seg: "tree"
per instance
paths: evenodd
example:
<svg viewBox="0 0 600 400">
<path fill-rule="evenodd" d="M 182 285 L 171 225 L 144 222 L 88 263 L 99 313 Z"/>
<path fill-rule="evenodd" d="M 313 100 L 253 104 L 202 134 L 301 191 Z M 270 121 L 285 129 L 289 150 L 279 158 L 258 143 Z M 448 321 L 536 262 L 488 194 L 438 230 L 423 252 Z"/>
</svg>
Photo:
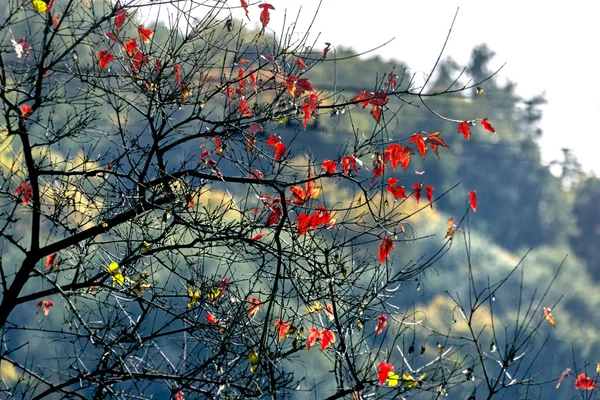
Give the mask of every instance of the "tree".
<svg viewBox="0 0 600 400">
<path fill-rule="evenodd" d="M 330 399 L 376 393 L 376 397 L 396 397 L 409 392 L 435 398 L 449 390 L 491 396 L 533 382 L 530 369 L 509 371 L 529 359 L 527 350 L 541 321 L 541 304 L 532 300 L 526 320 L 517 320 L 512 338 L 493 327 L 483 337 L 474 318 L 508 279 L 481 287 L 472 284 L 468 303 L 454 297 L 455 310 L 467 326 L 466 334 L 454 335 L 448 330 L 425 326 L 418 311 L 399 297 L 401 287 L 421 277 L 449 248 L 476 204 L 465 195 L 465 214 L 441 229 L 443 239 L 428 256 L 404 257 L 402 245 L 422 242 L 412 221 L 439 202 L 451 186 L 434 189 L 423 174 L 410 174 L 411 161 L 446 151 L 449 143 L 494 130 L 482 116 L 440 117 L 455 134 L 425 131 L 402 137 L 395 128 L 402 102 L 418 101 L 475 88 L 480 82 L 431 94 L 416 86 L 405 70 L 388 70 L 373 86 L 354 93 L 320 90 L 306 77 L 315 65 L 335 65 L 335 48 L 328 43 L 318 48 L 291 39 L 293 35 L 270 36 L 270 13 L 279 11 L 269 4 L 194 2 L 176 13 L 173 29 L 139 22 L 135 15 L 145 2 L 131 0 L 118 3 L 35 0 L 22 6 L 9 2 L 0 29 L 4 48 L 0 62 L 0 97 L 3 111 L 1 243 L 2 247 L 0 321 L 4 345 L 1 354 L 5 391 L 11 398 L 227 398 L 290 397 L 299 391 Z M 368 115 L 368 131 L 357 125 L 339 153 L 320 160 L 297 144 L 326 116 L 351 122 L 355 115 Z M 251 33 L 227 13 L 240 4 L 263 28 Z M 487 336 L 499 349 L 495 355 L 486 354 L 482 342 Z M 195 6 L 206 7 L 201 19 L 191 13 Z"/>
</svg>

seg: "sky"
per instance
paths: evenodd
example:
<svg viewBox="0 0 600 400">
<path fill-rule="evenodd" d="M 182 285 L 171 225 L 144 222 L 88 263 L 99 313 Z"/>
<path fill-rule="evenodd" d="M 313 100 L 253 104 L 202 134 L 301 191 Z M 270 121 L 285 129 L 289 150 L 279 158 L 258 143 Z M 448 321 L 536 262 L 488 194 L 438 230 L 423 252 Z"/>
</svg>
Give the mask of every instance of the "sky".
<svg viewBox="0 0 600 400">
<path fill-rule="evenodd" d="M 541 140 L 542 160 L 546 164 L 553 160 L 563 160 L 561 148 L 568 148 L 576 155 L 584 170 L 600 176 L 600 160 L 596 155 L 600 132 L 594 120 L 600 115 L 600 52 L 598 45 L 600 2 L 577 0 L 558 2 L 531 0 L 506 0 L 498 2 L 468 0 L 456 2 L 446 0 L 412 1 L 388 0 L 296 0 L 269 0 L 273 7 L 269 26 L 279 31 L 287 15 L 287 21 L 295 20 L 300 9 L 297 32 L 307 31 L 319 4 L 320 8 L 310 32 L 320 35 L 317 42 L 330 42 L 335 46 L 351 47 L 360 53 L 395 38 L 392 42 L 370 54 L 406 62 L 413 72 L 430 72 L 443 44 L 457 9 L 458 15 L 445 52 L 462 66 L 468 63 L 471 50 L 484 42 L 497 54 L 490 67 L 499 67 L 506 62 L 498 77 L 518 83 L 517 93 L 525 98 L 544 93 L 549 103 L 542 108 L 544 113 L 541 125 L 543 136 Z M 250 1 L 250 27 L 258 27 L 259 13 L 258 2 Z M 235 19 L 242 19 L 244 15 L 241 8 L 231 10 Z M 228 0 L 227 5 L 238 6 L 239 0 Z"/>
</svg>

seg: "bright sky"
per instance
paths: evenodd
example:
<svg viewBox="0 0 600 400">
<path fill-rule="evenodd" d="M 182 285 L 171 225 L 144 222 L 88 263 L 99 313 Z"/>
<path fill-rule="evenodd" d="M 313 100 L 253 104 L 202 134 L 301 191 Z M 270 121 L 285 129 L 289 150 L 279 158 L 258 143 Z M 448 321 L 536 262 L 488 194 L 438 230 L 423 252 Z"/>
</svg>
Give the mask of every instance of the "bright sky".
<svg viewBox="0 0 600 400">
<path fill-rule="evenodd" d="M 337 46 L 350 46 L 360 53 L 397 36 L 394 41 L 373 53 L 388 59 L 398 59 L 407 63 L 413 72 L 430 70 L 438 55 L 457 8 L 459 12 L 445 55 L 453 57 L 460 65 L 467 65 L 472 48 L 484 42 L 496 53 L 492 68 L 507 63 L 499 77 L 518 83 L 517 92 L 524 98 L 545 92 L 549 104 L 543 107 L 544 114 L 541 126 L 544 133 L 541 143 L 544 163 L 562 159 L 561 148 L 568 148 L 573 151 L 586 171 L 593 171 L 600 177 L 600 161 L 596 155 L 600 132 L 596 120 L 600 115 L 600 51 L 599 47 L 600 25 L 597 20 L 600 13 L 600 2 L 580 0 L 565 2 L 530 0 L 513 0 L 495 1 L 467 0 L 452 2 L 447 0 L 411 1 L 385 0 L 323 0 L 312 31 L 321 35 L 318 42 L 329 42 Z M 271 28 L 280 31 L 287 8 L 287 21 L 293 21 L 302 6 L 297 32 L 306 30 L 319 4 L 319 0 L 269 0 L 276 9 L 271 11 Z M 259 10 L 255 1 L 249 1 L 252 26 L 258 26 Z M 241 19 L 244 15 L 242 9 L 232 10 L 234 18 Z M 238 5 L 238 0 L 228 0 L 228 6 Z"/>
</svg>

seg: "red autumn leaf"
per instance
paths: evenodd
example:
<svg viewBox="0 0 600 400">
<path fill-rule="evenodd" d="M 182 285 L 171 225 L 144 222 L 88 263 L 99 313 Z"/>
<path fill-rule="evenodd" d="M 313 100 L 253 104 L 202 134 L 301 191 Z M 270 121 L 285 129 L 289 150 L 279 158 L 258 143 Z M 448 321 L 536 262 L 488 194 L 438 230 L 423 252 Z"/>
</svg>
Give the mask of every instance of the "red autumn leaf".
<svg viewBox="0 0 600 400">
<path fill-rule="evenodd" d="M 248 4 L 246 0 L 240 0 L 241 6 L 244 10 L 247 18 L 250 20 L 248 8 Z"/>
<path fill-rule="evenodd" d="M 322 164 L 322 168 L 329 174 L 334 174 L 336 171 L 336 167 L 337 169 L 338 162 L 334 160 L 324 160 Z"/>
<path fill-rule="evenodd" d="M 253 114 L 252 113 L 247 103 L 247 101 L 243 96 L 238 106 L 238 109 L 240 113 L 241 113 L 243 117 L 252 117 Z"/>
<path fill-rule="evenodd" d="M 273 326 L 278 328 L 278 341 L 280 341 L 288 336 L 289 331 L 291 326 L 291 322 L 284 321 L 279 318 L 274 322 Z"/>
<path fill-rule="evenodd" d="M 306 102 L 310 107 L 314 115 L 317 115 L 318 97 L 317 93 L 312 92 L 305 100 L 305 104 Z"/>
<path fill-rule="evenodd" d="M 381 362 L 378 367 L 378 377 L 380 385 L 383 385 L 388 377 L 390 372 L 394 370 L 394 366 L 393 365 L 389 363 Z"/>
<path fill-rule="evenodd" d="M 317 206 L 316 209 L 315 213 L 313 213 L 312 218 L 312 225 L 315 230 L 318 225 L 320 225 L 324 224 L 328 225 L 332 223 L 331 217 L 330 213 L 326 210 L 324 206 Z"/>
<path fill-rule="evenodd" d="M 218 320 L 215 316 L 214 314 L 210 313 L 209 312 L 206 316 L 207 321 L 213 324 L 217 324 Z"/>
<path fill-rule="evenodd" d="M 307 125 L 310 120 L 311 114 L 311 109 L 309 105 L 310 104 L 305 103 L 301 105 L 302 113 L 302 117 L 303 127 L 305 131 L 307 126 Z"/>
<path fill-rule="evenodd" d="M 382 176 L 385 170 L 386 163 L 383 159 L 380 154 L 376 154 L 373 160 L 373 177 L 371 181 L 371 185 L 378 177 Z"/>
<path fill-rule="evenodd" d="M 363 109 L 367 107 L 368 106 L 370 101 L 373 97 L 374 95 L 373 93 L 369 93 L 365 91 L 360 91 L 359 95 L 351 99 L 350 102 L 354 102 L 357 101 L 361 102 Z"/>
<path fill-rule="evenodd" d="M 378 247 L 378 253 L 380 264 L 384 262 L 387 258 L 389 254 L 393 248 L 393 243 L 392 239 L 391 239 L 386 236 L 382 237 L 382 241 Z"/>
<path fill-rule="evenodd" d="M 256 92 L 258 89 L 257 85 L 257 81 L 256 77 L 255 72 L 256 71 L 252 70 L 249 75 L 248 78 L 252 84 L 253 86 L 253 90 Z"/>
<path fill-rule="evenodd" d="M 263 233 L 260 233 L 253 237 L 252 236 L 252 240 L 258 241 L 259 240 L 265 236 L 265 235 L 264 231 Z"/>
<path fill-rule="evenodd" d="M 273 147 L 275 149 L 275 153 L 274 157 L 276 161 L 278 161 L 284 156 L 287 149 L 287 147 L 282 143 L 280 138 L 278 135 L 274 134 L 268 139 L 267 144 L 269 147 Z"/>
<path fill-rule="evenodd" d="M 269 10 L 271 9 L 275 9 L 271 4 L 267 3 L 264 3 L 257 6 L 262 9 L 260 16 L 260 21 L 262 25 L 262 27 L 260 31 L 258 36 L 260 36 L 265 33 L 264 32 L 266 27 L 270 20 L 270 14 Z"/>
<path fill-rule="evenodd" d="M 152 30 L 144 28 L 142 25 L 138 25 L 138 34 L 143 43 L 149 43 L 154 34 Z"/>
<path fill-rule="evenodd" d="M 60 20 L 60 16 L 57 14 L 55 14 L 53 18 L 53 25 L 55 29 L 57 29 L 59 28 Z"/>
<path fill-rule="evenodd" d="M 250 171 L 250 176 L 257 179 L 261 179 L 264 178 L 264 174 L 259 170 L 258 169 L 254 169 Z"/>
<path fill-rule="evenodd" d="M 323 307 L 323 310 L 330 321 L 334 321 L 335 319 L 333 307 L 334 306 L 330 303 L 328 303 L 324 309 Z"/>
<path fill-rule="evenodd" d="M 120 39 L 118 38 L 114 32 L 110 31 L 106 31 L 104 34 L 107 38 L 117 43 L 121 43 Z"/>
<path fill-rule="evenodd" d="M 194 198 L 191 193 L 190 195 L 189 193 L 185 195 L 184 206 L 189 208 L 194 207 L 195 202 Z"/>
<path fill-rule="evenodd" d="M 253 123 L 249 126 L 248 131 L 251 135 L 254 135 L 258 133 L 264 131 L 263 126 L 257 123 Z"/>
<path fill-rule="evenodd" d="M 116 30 L 120 30 L 126 17 L 127 17 L 127 13 L 124 9 L 120 8 L 121 9 L 117 10 L 115 17 L 115 22 Z"/>
<path fill-rule="evenodd" d="M 427 185 L 425 187 L 426 192 L 426 196 L 430 203 L 431 208 L 432 207 L 433 195 L 433 190 L 435 189 L 433 186 Z"/>
<path fill-rule="evenodd" d="M 99 67 L 101 71 L 105 69 L 107 67 L 109 63 L 114 61 L 114 57 L 111 52 L 107 50 L 104 50 L 97 53 L 98 63 Z"/>
<path fill-rule="evenodd" d="M 552 315 L 551 313 L 551 309 L 546 307 L 543 307 L 544 314 L 547 321 L 552 325 L 555 330 L 556 328 L 556 323 L 555 319 Z"/>
<path fill-rule="evenodd" d="M 251 317 L 255 315 L 263 305 L 262 301 L 258 299 L 251 296 L 248 299 L 250 303 L 249 310 L 247 314 L 248 317 Z"/>
<path fill-rule="evenodd" d="M 435 154 L 439 159 L 438 146 L 449 148 L 449 147 L 444 140 L 439 137 L 440 133 L 438 130 L 437 132 L 429 133 L 427 137 L 427 141 L 429 142 L 429 146 L 433 149 Z"/>
<path fill-rule="evenodd" d="M 425 155 L 428 149 L 427 148 L 423 134 L 419 133 L 415 134 L 413 134 L 409 142 L 410 143 L 416 143 L 417 149 L 422 156 L 423 160 L 425 157 Z"/>
<path fill-rule="evenodd" d="M 382 114 L 382 108 L 378 106 L 373 106 L 372 110 L 370 112 L 371 115 L 375 121 L 379 124 L 380 124 L 380 122 Z"/>
<path fill-rule="evenodd" d="M 469 194 L 469 202 L 470 206 L 474 212 L 476 212 L 477 206 L 477 196 L 476 191 L 471 191 L 467 194 Z"/>
<path fill-rule="evenodd" d="M 458 124 L 458 132 L 463 134 L 466 139 L 470 141 L 470 137 L 471 133 L 469 127 L 473 125 L 472 122 L 468 121 L 463 121 Z"/>
<path fill-rule="evenodd" d="M 124 45 L 124 50 L 128 57 L 134 57 L 139 51 L 139 46 L 137 40 L 133 38 L 127 40 Z"/>
<path fill-rule="evenodd" d="M 485 129 L 490 132 L 495 133 L 495 130 L 493 126 L 489 123 L 487 118 L 483 118 L 481 121 L 481 124 L 484 128 Z"/>
<path fill-rule="evenodd" d="M 315 187 L 316 184 L 314 180 L 305 183 L 305 189 L 298 185 L 291 187 L 293 198 L 292 202 L 297 205 L 301 205 L 307 202 L 308 200 L 317 198 L 321 191 L 321 187 Z M 309 172 L 308 179 L 312 179 L 312 173 Z"/>
<path fill-rule="evenodd" d="M 350 168 L 352 167 L 356 174 L 358 174 L 356 159 L 355 155 L 351 155 L 349 156 L 345 156 L 341 158 L 344 174 L 348 176 L 350 173 Z"/>
<path fill-rule="evenodd" d="M 417 183 L 412 186 L 412 187 L 414 190 L 414 195 L 417 203 L 419 203 L 420 199 L 422 185 L 421 183 Z"/>
<path fill-rule="evenodd" d="M 26 118 L 31 115 L 32 111 L 32 107 L 26 104 L 23 104 L 20 108 L 21 116 L 24 118 Z"/>
<path fill-rule="evenodd" d="M 14 193 L 17 196 L 23 195 L 21 202 L 23 205 L 27 205 L 32 199 L 32 187 L 27 182 L 23 181 L 17 188 Z"/>
<path fill-rule="evenodd" d="M 179 64 L 175 64 L 173 67 L 174 77 L 175 75 L 175 80 L 178 85 L 181 85 L 181 67 Z"/>
<path fill-rule="evenodd" d="M 184 400 L 183 394 L 182 390 L 180 390 L 175 394 L 176 400 Z"/>
<path fill-rule="evenodd" d="M 405 198 L 409 197 L 405 194 L 405 189 L 404 187 L 400 185 L 395 185 L 398 183 L 398 179 L 392 177 L 388 179 L 387 186 L 387 190 L 388 192 L 393 194 L 394 198 L 398 199 L 399 198 Z"/>
<path fill-rule="evenodd" d="M 132 68 L 133 70 L 137 70 L 139 69 L 148 62 L 148 58 L 140 51 L 138 51 L 132 58 Z M 184 88 L 183 84 L 181 88 Z M 187 93 L 186 96 L 187 98 Z"/>
<path fill-rule="evenodd" d="M 56 261 L 58 254 L 59 253 L 53 253 L 46 257 L 45 264 L 45 268 L 52 268 L 56 263 L 56 267 L 58 268 L 58 264 L 57 266 Z"/>
<path fill-rule="evenodd" d="M 583 389 L 586 390 L 592 390 L 597 387 L 596 386 L 595 382 L 589 377 L 587 377 L 585 373 L 579 374 L 575 382 L 575 388 L 579 390 Z"/>
<path fill-rule="evenodd" d="M 295 62 L 300 70 L 304 70 L 307 67 L 303 60 L 302 60 L 299 58 L 295 58 Z"/>
<path fill-rule="evenodd" d="M 42 308 L 45 316 L 48 316 L 50 311 L 50 307 L 54 306 L 53 305 L 52 301 L 48 300 L 44 300 L 37 303 L 37 306 Z"/>
<path fill-rule="evenodd" d="M 414 150 L 410 147 L 405 147 L 398 144 L 390 144 L 386 150 L 384 151 L 383 160 L 386 164 L 388 160 L 389 160 L 394 171 L 399 163 L 402 167 L 405 172 L 411 162 L 410 155 L 414 154 Z"/>
<path fill-rule="evenodd" d="M 321 59 L 324 60 L 325 60 L 328 53 L 330 49 L 331 43 L 327 42 L 325 42 L 326 47 L 323 50 Z"/>
<path fill-rule="evenodd" d="M 377 317 L 378 322 L 376 326 L 375 331 L 378 335 L 381 334 L 384 328 L 387 324 L 387 318 L 385 315 L 381 315 Z"/>
<path fill-rule="evenodd" d="M 312 327 L 310 328 L 309 329 L 309 333 L 306 342 L 306 351 L 308 352 L 312 346 L 313 347 L 316 343 L 321 337 L 320 333 L 316 328 Z"/>
<path fill-rule="evenodd" d="M 271 212 L 267 218 L 266 223 L 267 226 L 274 225 L 276 225 L 279 221 L 281 217 L 282 213 L 282 211 L 280 207 L 275 205 L 270 207 L 271 211 Z"/>
<path fill-rule="evenodd" d="M 336 338 L 334 332 L 331 331 L 326 329 L 322 329 L 320 333 L 321 339 L 321 351 L 327 349 L 330 345 L 335 343 L 336 342 Z"/>
<path fill-rule="evenodd" d="M 300 236 L 304 234 L 310 230 L 312 224 L 312 220 L 311 216 L 305 213 L 301 213 L 296 217 L 297 223 L 298 232 L 298 236 Z"/>
<path fill-rule="evenodd" d="M 238 71 L 238 86 L 237 93 L 242 94 L 245 90 L 247 86 L 247 82 L 245 77 L 245 69 L 243 68 L 239 68 Z"/>
</svg>

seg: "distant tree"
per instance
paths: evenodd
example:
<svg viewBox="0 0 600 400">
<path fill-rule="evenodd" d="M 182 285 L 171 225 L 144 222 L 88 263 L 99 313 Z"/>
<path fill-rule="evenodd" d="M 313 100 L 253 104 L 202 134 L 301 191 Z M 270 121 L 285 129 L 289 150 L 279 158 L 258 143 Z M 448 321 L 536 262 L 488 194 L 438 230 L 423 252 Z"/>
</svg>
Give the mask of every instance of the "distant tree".
<svg viewBox="0 0 600 400">
<path fill-rule="evenodd" d="M 270 35 L 270 13 L 283 12 L 266 3 L 248 5 L 246 1 L 170 2 L 176 9 L 171 30 L 157 23 L 141 23 L 135 15 L 147 2 L 130 0 L 115 4 L 74 0 L 7 2 L 1 22 L 0 95 L 2 110 L 0 244 L 2 250 L 0 314 L 2 389 L 7 398 L 131 399 L 156 398 L 228 398 L 289 397 L 306 393 L 317 398 L 418 396 L 436 398 L 450 390 L 489 398 L 512 388 L 535 385 L 528 364 L 532 339 L 542 319 L 541 305 L 532 298 L 525 317 L 504 331 L 493 324 L 491 299 L 506 280 L 480 287 L 473 284 L 467 302 L 455 296 L 453 313 L 467 329 L 461 335 L 427 326 L 419 311 L 402 301 L 401 286 L 417 279 L 446 252 L 477 205 L 464 194 L 464 215 L 449 223 L 434 253 L 413 260 L 403 257 L 400 243 L 422 243 L 412 217 L 436 205 L 450 187 L 433 188 L 422 174 L 411 172 L 411 157 L 431 158 L 451 143 L 493 129 L 482 116 L 439 117 L 459 133 L 418 132 L 403 138 L 395 128 L 402 102 L 425 102 L 431 98 L 475 88 L 480 82 L 433 93 L 417 86 L 405 70 L 386 71 L 372 88 L 350 93 L 318 90 L 305 75 L 314 65 L 336 65 L 334 46 L 312 47 L 305 40 L 293 41 L 293 24 L 281 35 Z M 358 113 L 370 113 L 369 130 L 356 128 L 341 152 L 318 160 L 295 143 L 323 118 L 350 118 Z M 230 6 L 247 9 L 247 18 L 261 23 L 262 31 L 252 33 L 230 17 Z M 475 316 L 484 306 L 493 326 L 481 327 Z M 294 134 L 279 135 L 282 126 L 295 127 Z M 201 7 L 201 17 L 191 12 Z"/>
</svg>

